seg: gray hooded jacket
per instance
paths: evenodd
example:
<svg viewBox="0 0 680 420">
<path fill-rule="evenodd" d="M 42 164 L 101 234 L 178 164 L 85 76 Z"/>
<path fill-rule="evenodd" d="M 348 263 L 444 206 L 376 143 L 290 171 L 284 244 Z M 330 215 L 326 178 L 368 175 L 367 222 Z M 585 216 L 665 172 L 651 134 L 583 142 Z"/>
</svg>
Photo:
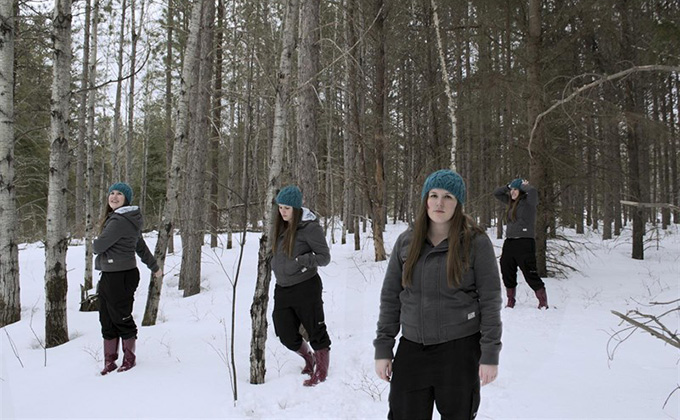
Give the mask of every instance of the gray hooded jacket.
<svg viewBox="0 0 680 420">
<path fill-rule="evenodd" d="M 101 234 L 93 242 L 93 252 L 97 255 L 95 261 L 95 269 L 107 272 L 113 272 L 129 270 L 137 266 L 135 254 L 139 256 L 144 264 L 153 272 L 158 271 L 159 267 L 155 258 L 148 248 L 141 234 L 143 218 L 138 206 L 125 206 L 117 209 L 107 217 Z"/>
<path fill-rule="evenodd" d="M 327 265 L 330 261 L 330 252 L 323 231 L 315 214 L 308 209 L 303 207 L 303 212 L 301 220 L 297 228 L 292 256 L 292 259 L 283 250 L 283 243 L 284 233 L 277 238 L 277 251 L 273 256 L 271 263 L 275 276 L 277 285 L 287 287 L 295 285 L 314 277 L 317 273 L 317 267 Z"/>
<path fill-rule="evenodd" d="M 412 237 L 412 230 L 408 229 L 398 237 L 389 260 L 381 293 L 381 302 L 375 342 L 375 359 L 393 359 L 393 348 L 398 331 L 408 340 L 426 345 L 438 344 L 465 337 L 481 332 L 481 364 L 498 365 L 501 346 L 502 323 L 500 315 L 502 300 L 500 290 L 500 279 L 492 243 L 486 234 L 478 234 L 472 239 L 471 248 L 470 267 L 464 274 L 460 287 L 449 287 L 447 280 L 448 239 L 443 241 L 435 247 L 427 240 L 422 246 L 420 256 L 413 270 L 412 287 L 402 288 L 402 274 Z"/>
<path fill-rule="evenodd" d="M 519 196 L 519 202 L 517 203 L 516 216 L 515 220 L 510 219 L 511 215 L 507 214 L 506 238 L 535 238 L 536 209 L 538 204 L 538 193 L 535 188 L 528 184 L 526 185 L 521 185 L 519 189 L 527 194 Z M 501 186 L 494 191 L 494 196 L 500 201 L 507 205 L 511 199 L 509 195 L 510 189 L 508 186 Z"/>
</svg>

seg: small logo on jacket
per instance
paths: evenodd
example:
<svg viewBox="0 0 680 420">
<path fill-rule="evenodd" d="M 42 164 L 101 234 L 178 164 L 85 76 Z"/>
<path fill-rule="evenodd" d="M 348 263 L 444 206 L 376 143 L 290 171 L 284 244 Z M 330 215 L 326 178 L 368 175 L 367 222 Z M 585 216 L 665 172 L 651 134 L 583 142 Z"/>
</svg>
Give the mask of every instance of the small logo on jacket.
<svg viewBox="0 0 680 420">
<path fill-rule="evenodd" d="M 475 318 L 476 315 L 475 312 L 471 312 L 473 313 L 469 313 L 467 316 L 468 320 L 472 320 L 471 319 Z"/>
</svg>

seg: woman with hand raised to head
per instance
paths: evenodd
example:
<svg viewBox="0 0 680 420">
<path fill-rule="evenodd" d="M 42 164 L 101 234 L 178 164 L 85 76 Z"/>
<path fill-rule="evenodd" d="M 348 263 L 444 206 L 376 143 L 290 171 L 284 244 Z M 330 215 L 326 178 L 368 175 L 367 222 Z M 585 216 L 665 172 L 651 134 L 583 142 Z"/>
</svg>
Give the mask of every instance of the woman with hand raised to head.
<svg viewBox="0 0 680 420">
<path fill-rule="evenodd" d="M 420 207 L 414 225 L 398 237 L 389 260 L 380 297 L 381 302 L 376 337 L 374 341 L 376 374 L 390 383 L 389 419 L 431 419 L 434 404 L 443 419 L 474 419 L 480 402 L 480 386 L 493 382 L 497 376 L 502 333 L 500 280 L 493 247 L 489 238 L 463 210 L 466 194 L 465 183 L 458 173 L 444 169 L 430 174 L 423 185 Z M 395 357 L 392 352 L 396 337 L 401 330 L 401 337 Z"/>
<path fill-rule="evenodd" d="M 506 239 L 503 245 L 500 263 L 503 282 L 506 288 L 507 302 L 506 307 L 513 308 L 516 303 L 517 269 L 521 269 L 525 279 L 537 297 L 539 309 L 548 309 L 548 300 L 544 282 L 539 275 L 537 269 L 535 243 L 535 227 L 538 199 L 538 191 L 526 180 L 518 178 L 505 185 L 497 188 L 494 192 L 494 196 L 500 201 L 507 205 L 506 216 Z"/>
</svg>

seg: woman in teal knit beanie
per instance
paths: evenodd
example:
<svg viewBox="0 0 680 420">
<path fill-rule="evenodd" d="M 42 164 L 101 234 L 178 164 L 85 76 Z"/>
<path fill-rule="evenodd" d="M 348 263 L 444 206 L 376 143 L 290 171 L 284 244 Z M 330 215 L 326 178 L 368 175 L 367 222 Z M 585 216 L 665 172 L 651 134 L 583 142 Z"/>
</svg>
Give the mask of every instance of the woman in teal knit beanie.
<svg viewBox="0 0 680 420">
<path fill-rule="evenodd" d="M 537 271 L 535 244 L 535 225 L 538 201 L 538 192 L 526 179 L 516 178 L 506 185 L 498 187 L 494 192 L 494 196 L 500 201 L 507 205 L 505 216 L 506 224 L 506 238 L 504 242 L 500 262 L 503 281 L 506 289 L 507 301 L 506 307 L 513 308 L 516 303 L 517 269 L 521 269 L 525 279 L 537 297 L 539 309 L 548 309 L 548 300 L 545 285 Z"/>
<path fill-rule="evenodd" d="M 93 251 L 96 255 L 95 269 L 102 271 L 97 286 L 99 306 L 99 316 L 104 344 L 104 367 L 100 374 L 105 375 L 115 371 L 122 372 L 133 368 L 136 364 L 136 342 L 138 330 L 132 315 L 134 297 L 140 278 L 136 256 L 138 256 L 155 277 L 162 277 L 163 273 L 154 256 L 148 248 L 142 236 L 143 218 L 139 207 L 132 205 L 133 195 L 132 189 L 127 183 L 119 182 L 110 186 L 108 190 L 106 212 L 101 224 L 100 234 L 93 242 Z M 121 366 L 117 367 L 118 353 L 122 341 L 123 360 Z"/>
<path fill-rule="evenodd" d="M 323 230 L 315 214 L 302 206 L 303 202 L 302 192 L 297 186 L 291 185 L 280 190 L 276 198 L 278 212 L 275 220 L 271 264 L 276 279 L 273 318 L 276 335 L 287 348 L 301 356 L 306 361 L 302 373 L 311 375 L 302 385 L 313 386 L 326 380 L 329 366 L 330 339 L 326 327 L 322 296 L 322 284 L 317 267 L 326 266 L 330 261 L 330 253 Z M 309 343 L 305 341 L 299 331 L 302 324 L 309 336 Z"/>
<path fill-rule="evenodd" d="M 423 185 L 421 201 L 414 225 L 399 236 L 393 248 L 386 271 L 380 298 L 380 310 L 374 343 L 376 374 L 390 384 L 388 419 L 432 419 L 434 404 L 443 419 L 474 419 L 480 403 L 480 387 L 494 381 L 497 376 L 502 333 L 500 280 L 493 247 L 489 238 L 462 209 L 466 199 L 465 182 L 456 172 L 446 169 L 430 174 Z M 401 338 L 395 355 L 392 351 L 399 333 Z"/>
</svg>

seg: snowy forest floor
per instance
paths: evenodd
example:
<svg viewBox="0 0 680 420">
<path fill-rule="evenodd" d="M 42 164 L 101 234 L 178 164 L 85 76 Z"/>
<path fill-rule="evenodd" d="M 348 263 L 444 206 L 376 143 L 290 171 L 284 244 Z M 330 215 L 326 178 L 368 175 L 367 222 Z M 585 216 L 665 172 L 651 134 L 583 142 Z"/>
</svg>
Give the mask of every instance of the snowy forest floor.
<svg viewBox="0 0 680 420">
<path fill-rule="evenodd" d="M 372 240 L 364 238 L 361 251 L 354 251 L 353 244 L 331 244 L 332 262 L 319 271 L 323 281 L 326 318 L 332 342 L 330 375 L 325 383 L 313 388 L 302 387 L 302 359 L 282 346 L 269 325 L 266 359 L 267 372 L 265 385 L 249 385 L 250 309 L 256 278 L 258 234 L 247 235 L 243 265 L 236 293 L 235 361 L 237 369 L 238 401 L 234 400 L 226 359 L 230 349 L 232 286 L 239 250 L 237 241 L 233 250 L 203 248 L 202 293 L 186 299 L 178 289 L 180 254 L 168 255 L 157 326 L 140 327 L 137 349 L 137 366 L 129 372 L 98 376 L 103 363 L 102 344 L 97 313 L 78 312 L 84 265 L 84 247 L 75 243 L 67 250 L 69 343 L 44 351 L 44 249 L 40 243 L 20 245 L 22 321 L 6 326 L 0 334 L 1 418 L 117 418 L 384 419 L 387 415 L 388 384 L 379 380 L 374 373 L 373 341 L 379 306 L 379 295 L 386 262 L 374 262 Z M 610 342 L 611 335 L 625 327 L 611 311 L 626 312 L 636 308 L 646 313 L 661 314 L 663 308 L 646 306 L 651 302 L 667 302 L 680 298 L 680 230 L 676 224 L 667 231 L 649 230 L 644 261 L 632 260 L 630 230 L 613 240 L 603 241 L 596 231 L 580 236 L 569 230 L 560 232 L 572 242 L 552 243 L 553 249 L 573 249 L 559 258 L 576 269 L 559 278 L 546 278 L 550 310 L 536 310 L 536 300 L 520 274 L 517 307 L 502 310 L 504 330 L 498 380 L 483 388 L 479 419 L 680 419 L 680 392 L 670 393 L 679 385 L 679 350 L 639 330 L 622 342 L 610 359 L 616 342 Z M 139 326 L 143 315 L 149 279 L 149 271 L 140 263 L 141 279 L 133 312 Z M 405 225 L 388 225 L 385 239 L 388 251 Z M 677 312 L 664 319 L 669 329 L 677 333 L 680 323 Z M 492 239 L 499 257 L 503 240 Z M 156 234 L 150 234 L 146 241 L 153 250 Z"/>
</svg>

